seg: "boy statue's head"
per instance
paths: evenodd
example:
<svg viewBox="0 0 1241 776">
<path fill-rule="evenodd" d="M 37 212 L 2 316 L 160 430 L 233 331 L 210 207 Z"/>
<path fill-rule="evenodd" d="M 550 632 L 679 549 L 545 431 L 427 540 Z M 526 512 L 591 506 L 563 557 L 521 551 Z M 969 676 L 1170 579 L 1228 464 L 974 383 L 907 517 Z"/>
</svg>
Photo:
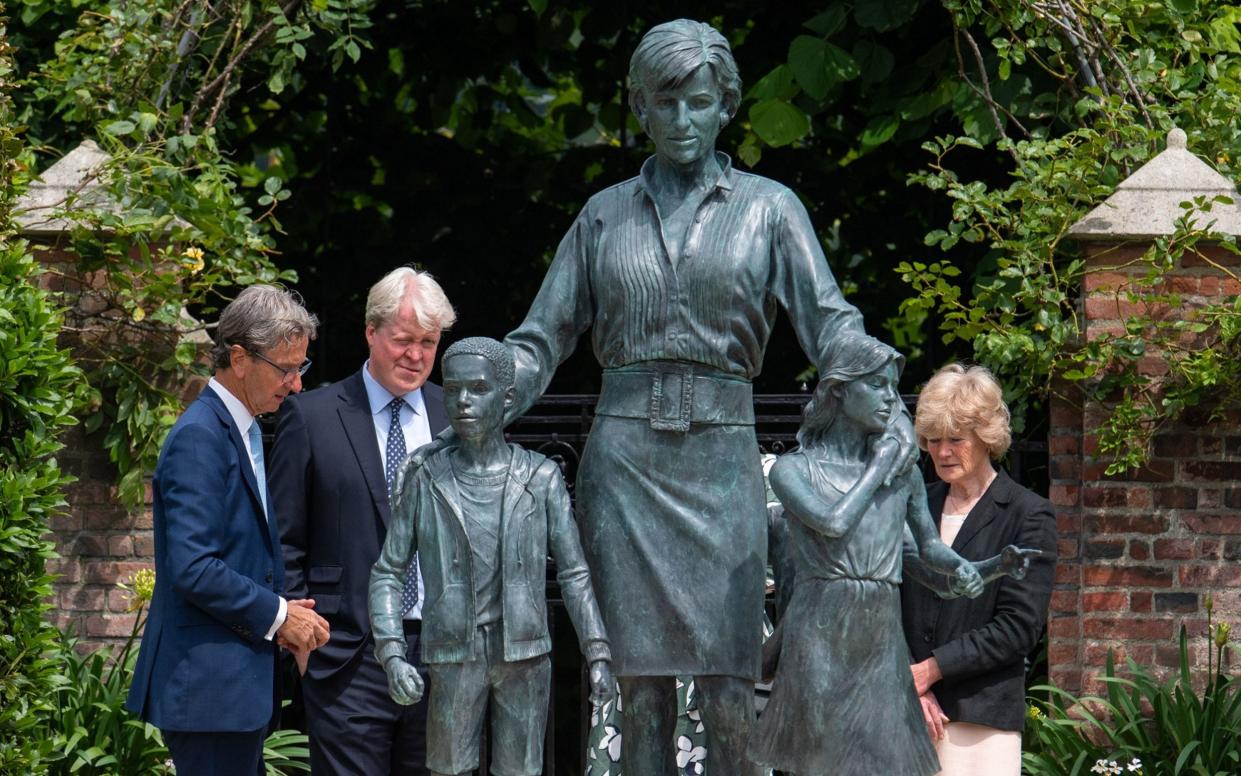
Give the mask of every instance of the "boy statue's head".
<svg viewBox="0 0 1241 776">
<path fill-rule="evenodd" d="M 514 386 L 515 368 L 512 353 L 501 343 L 491 338 L 469 337 L 452 344 L 445 352 L 442 359 L 443 385 L 445 405 L 449 420 L 455 432 L 462 438 L 474 438 L 503 431 L 505 412 L 514 400 Z"/>
</svg>

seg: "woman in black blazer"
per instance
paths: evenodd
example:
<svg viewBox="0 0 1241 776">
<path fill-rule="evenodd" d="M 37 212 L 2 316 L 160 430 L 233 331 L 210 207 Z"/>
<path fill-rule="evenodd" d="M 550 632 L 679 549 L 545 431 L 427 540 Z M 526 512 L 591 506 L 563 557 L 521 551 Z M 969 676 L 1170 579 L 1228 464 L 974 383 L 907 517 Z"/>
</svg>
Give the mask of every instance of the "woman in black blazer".
<svg viewBox="0 0 1241 776">
<path fill-rule="evenodd" d="M 915 681 L 929 731 L 936 744 L 944 776 L 1019 776 L 1021 736 L 1025 713 L 1025 662 L 1036 647 L 1044 627 L 1053 582 L 1056 552 L 1055 516 L 1050 502 L 1019 485 L 991 463 L 1005 454 L 1010 443 L 1009 414 L 996 379 L 985 368 L 953 365 L 941 369 L 921 391 L 914 426 L 921 447 L 928 452 L 941 481 L 928 485 L 928 503 L 945 543 L 967 559 L 982 560 L 998 554 L 1006 545 L 1042 550 L 1042 556 L 1033 559 L 1023 580 L 1007 577 L 989 585 L 979 598 L 943 598 L 909 578 L 902 587 L 902 616 Z M 917 576 L 918 569 L 909 568 L 907 578 Z"/>
</svg>

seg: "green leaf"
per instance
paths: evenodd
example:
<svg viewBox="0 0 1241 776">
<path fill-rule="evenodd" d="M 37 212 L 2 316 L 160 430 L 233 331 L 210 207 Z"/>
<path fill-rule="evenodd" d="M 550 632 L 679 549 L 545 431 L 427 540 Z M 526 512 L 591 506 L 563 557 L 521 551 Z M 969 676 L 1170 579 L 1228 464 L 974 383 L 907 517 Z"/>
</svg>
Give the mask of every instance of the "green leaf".
<svg viewBox="0 0 1241 776">
<path fill-rule="evenodd" d="M 854 11 L 855 20 L 859 26 L 874 29 L 881 32 L 894 29 L 910 21 L 916 12 L 921 0 L 863 0 L 856 4 Z"/>
<path fill-rule="evenodd" d="M 864 39 L 856 42 L 852 51 L 852 55 L 859 65 L 861 78 L 864 83 L 870 84 L 882 82 L 888 78 L 894 68 L 894 56 L 889 49 L 870 40 Z"/>
<path fill-rule="evenodd" d="M 805 22 L 804 26 L 812 31 L 822 38 L 829 38 L 843 27 L 847 19 L 847 7 L 843 5 L 836 5 Z"/>
<path fill-rule="evenodd" d="M 825 99 L 831 88 L 838 83 L 856 78 L 861 72 L 858 63 L 851 55 L 832 43 L 805 35 L 796 37 L 790 45 L 788 59 L 797 82 L 807 94 L 817 100 Z"/>
<path fill-rule="evenodd" d="M 1198 5 L 1197 0 L 1169 0 L 1169 4 L 1171 8 L 1181 14 L 1186 15 L 1192 14 L 1197 11 Z"/>
<path fill-rule="evenodd" d="M 541 18 L 547 7 L 548 0 L 527 0 L 530 7 L 534 12 L 537 17 Z"/>
<path fill-rule="evenodd" d="M 860 137 L 863 148 L 872 148 L 890 140 L 896 132 L 901 123 L 899 117 L 890 115 L 876 117 L 870 121 Z"/>
<path fill-rule="evenodd" d="M 826 66 L 827 54 L 826 50 L 827 42 L 818 38 L 802 35 L 795 38 L 790 44 L 788 54 L 788 62 L 797 82 L 806 93 L 817 100 L 824 100 L 832 85 Z"/>
<path fill-rule="evenodd" d="M 103 131 L 108 134 L 116 136 L 129 134 L 133 132 L 135 128 L 135 124 L 127 120 L 118 120 L 110 123 L 103 127 Z"/>
<path fill-rule="evenodd" d="M 773 147 L 780 147 L 800 139 L 808 133 L 810 128 L 810 119 L 804 112 L 782 99 L 774 98 L 755 103 L 749 110 L 749 117 L 753 130 L 764 142 Z"/>
<path fill-rule="evenodd" d="M 746 99 L 755 100 L 762 100 L 776 98 L 791 100 L 798 94 L 799 88 L 795 82 L 793 70 L 788 64 L 781 64 L 771 70 L 767 75 L 760 79 L 754 84 L 746 95 Z"/>
<path fill-rule="evenodd" d="M 748 132 L 744 140 L 737 148 L 737 155 L 740 160 L 751 168 L 757 165 L 761 158 L 762 150 L 757 136 L 752 132 Z"/>
</svg>

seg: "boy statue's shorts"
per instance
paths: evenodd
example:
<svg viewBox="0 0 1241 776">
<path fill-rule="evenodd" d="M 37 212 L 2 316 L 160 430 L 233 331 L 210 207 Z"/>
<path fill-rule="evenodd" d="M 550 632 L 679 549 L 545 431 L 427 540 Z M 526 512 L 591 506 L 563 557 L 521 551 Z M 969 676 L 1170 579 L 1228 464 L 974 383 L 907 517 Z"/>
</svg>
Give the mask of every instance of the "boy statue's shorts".
<svg viewBox="0 0 1241 776">
<path fill-rule="evenodd" d="M 484 716 L 490 700 L 491 714 L 491 755 L 490 772 L 496 776 L 538 776 L 543 773 L 543 741 L 550 689 L 550 660 L 547 654 L 516 662 L 503 660 L 503 624 L 499 621 L 477 627 L 474 635 L 473 658 L 463 663 L 434 663 L 428 665 L 430 676 L 427 767 L 438 774 L 459 774 L 471 772 L 479 766 L 479 750 Z"/>
</svg>

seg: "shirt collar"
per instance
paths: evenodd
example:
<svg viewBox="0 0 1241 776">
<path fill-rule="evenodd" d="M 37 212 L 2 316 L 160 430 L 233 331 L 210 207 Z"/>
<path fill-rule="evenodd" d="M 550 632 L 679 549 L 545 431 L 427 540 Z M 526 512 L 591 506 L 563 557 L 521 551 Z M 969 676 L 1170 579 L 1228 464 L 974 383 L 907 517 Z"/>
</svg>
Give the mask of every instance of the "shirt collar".
<svg viewBox="0 0 1241 776">
<path fill-rule="evenodd" d="M 219 381 L 214 377 L 209 379 L 208 386 L 220 397 L 242 436 L 248 441 L 249 428 L 255 422 L 255 416 L 251 415 L 241 400 L 232 393 Z"/>
<path fill-rule="evenodd" d="M 728 154 L 717 150 L 715 154 L 720 171 L 719 175 L 713 187 L 717 190 L 726 198 L 733 189 L 733 181 L 734 173 L 731 158 Z M 651 177 L 653 173 L 656 156 L 651 156 L 643 163 L 637 181 L 637 186 L 635 190 L 635 195 L 645 193 L 651 190 Z"/>
<path fill-rule="evenodd" d="M 388 410 L 388 406 L 395 397 L 374 378 L 369 369 L 369 358 L 364 365 L 362 371 L 363 379 L 372 416 Z M 424 413 L 424 404 L 421 388 L 417 388 L 403 396 L 416 415 Z"/>
</svg>

